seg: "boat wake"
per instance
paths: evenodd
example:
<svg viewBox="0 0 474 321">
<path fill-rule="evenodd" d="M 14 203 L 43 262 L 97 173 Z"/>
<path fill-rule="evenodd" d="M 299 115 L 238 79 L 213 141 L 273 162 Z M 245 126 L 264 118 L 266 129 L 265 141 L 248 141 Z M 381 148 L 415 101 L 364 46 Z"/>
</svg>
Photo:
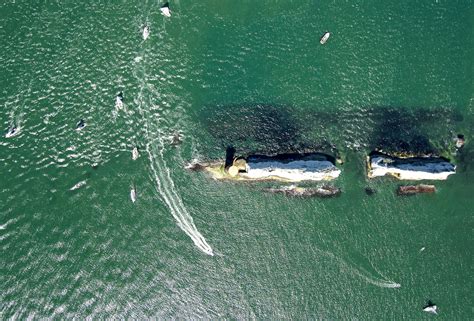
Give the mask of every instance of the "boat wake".
<svg viewBox="0 0 474 321">
<path fill-rule="evenodd" d="M 153 105 L 150 100 L 149 108 L 145 111 L 145 107 L 147 103 L 144 93 L 147 86 L 146 81 L 146 73 L 143 68 L 141 75 L 135 74 L 136 78 L 141 82 L 139 94 L 136 100 L 139 112 L 142 118 L 145 141 L 145 149 L 149 159 L 152 173 L 156 183 L 157 190 L 161 198 L 169 209 L 178 226 L 186 233 L 200 250 L 208 255 L 214 256 L 213 249 L 206 241 L 202 234 L 198 231 L 191 216 L 182 201 L 171 177 L 170 171 L 164 158 L 163 152 L 166 138 L 162 132 L 160 127 L 150 129 L 149 126 L 154 123 L 153 120 L 156 116 L 157 109 L 153 109 Z"/>
<path fill-rule="evenodd" d="M 344 260 L 330 252 L 325 251 L 321 250 L 317 250 L 325 255 L 331 258 L 336 260 L 341 266 L 345 268 L 351 273 L 360 277 L 369 283 L 379 287 L 388 288 L 400 288 L 401 284 L 389 280 L 378 271 L 374 267 L 374 269 L 382 278 L 376 278 L 369 275 L 372 274 L 363 269 L 359 269 L 352 266 Z"/>
<path fill-rule="evenodd" d="M 390 288 L 400 288 L 401 284 L 388 280 L 378 279 L 374 279 L 365 275 L 358 270 L 354 268 L 353 269 L 353 273 L 359 276 L 368 282 L 374 285 L 379 287 Z"/>
<path fill-rule="evenodd" d="M 4 136 L 7 138 L 13 137 L 19 135 L 23 126 L 24 121 L 26 100 L 31 100 L 31 93 L 32 89 L 33 79 L 31 79 L 27 87 L 27 90 L 21 90 L 17 95 L 15 100 L 10 104 L 13 104 L 8 113 L 9 115 L 9 126 L 7 134 Z M 4 105 L 8 108 L 10 107 L 7 104 Z"/>
<path fill-rule="evenodd" d="M 154 178 L 156 182 L 158 191 L 160 195 L 170 210 L 179 227 L 189 236 L 197 247 L 206 254 L 213 256 L 214 254 L 212 249 L 206 241 L 202 234 L 198 231 L 191 216 L 188 212 L 181 200 L 170 176 L 170 173 L 163 159 L 162 150 L 156 151 L 152 150 L 151 144 L 147 143 L 146 148 Z"/>
</svg>

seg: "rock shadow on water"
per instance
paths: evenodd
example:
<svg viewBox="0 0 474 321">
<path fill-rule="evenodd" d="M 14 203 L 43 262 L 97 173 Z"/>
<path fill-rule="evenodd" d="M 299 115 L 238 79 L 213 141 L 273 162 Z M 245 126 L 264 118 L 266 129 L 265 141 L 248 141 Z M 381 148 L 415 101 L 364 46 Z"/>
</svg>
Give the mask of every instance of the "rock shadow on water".
<svg viewBox="0 0 474 321">
<path fill-rule="evenodd" d="M 227 146 L 226 151 L 225 162 L 224 166 L 226 167 L 224 168 L 229 168 L 233 163 L 235 158 L 236 150 L 233 146 Z"/>
<path fill-rule="evenodd" d="M 383 150 L 389 153 L 420 155 L 445 154 L 450 147 L 446 142 L 463 120 L 461 113 L 447 108 L 418 108 L 408 109 L 404 107 L 373 106 L 356 108 L 348 110 L 341 107 L 325 108 L 319 112 L 318 107 L 314 107 L 312 111 L 302 116 L 300 132 L 306 133 L 312 131 L 317 131 L 317 134 L 323 137 L 329 137 L 338 147 L 353 151 L 361 151 Z"/>
<path fill-rule="evenodd" d="M 293 120 L 290 112 L 287 107 L 265 104 L 256 104 L 252 105 L 233 105 L 221 106 L 208 115 L 211 115 L 206 119 L 208 128 L 211 134 L 220 140 L 224 145 L 243 146 L 251 144 L 277 149 L 288 146 L 299 137 L 299 131 Z"/>
<path fill-rule="evenodd" d="M 338 158 L 349 151 L 368 153 L 374 150 L 400 156 L 414 155 L 419 156 L 432 156 L 436 155 L 448 157 L 451 152 L 452 142 L 451 137 L 463 119 L 460 113 L 448 108 L 416 108 L 375 106 L 348 109 L 343 107 L 323 108 L 317 106 L 300 108 L 289 105 L 262 103 L 253 104 L 235 104 L 203 107 L 202 118 L 210 134 L 217 139 L 221 149 L 232 145 L 238 150 L 238 154 L 256 154 L 273 155 L 283 153 L 292 153 L 321 152 L 334 155 Z"/>
<path fill-rule="evenodd" d="M 423 156 L 446 155 L 450 147 L 446 143 L 447 138 L 451 135 L 455 123 L 463 119 L 460 114 L 448 109 L 442 108 L 433 109 L 421 108 L 417 108 L 413 110 L 407 110 L 404 108 L 386 107 L 377 109 L 379 111 L 373 114 L 377 119 L 373 134 L 368 143 L 369 147 L 373 150 L 382 150 L 386 153 L 403 156 L 414 155 Z"/>
<path fill-rule="evenodd" d="M 294 116 L 294 108 L 290 106 L 259 103 L 253 104 L 239 104 L 220 106 L 208 112 L 206 107 L 203 112 L 207 115 L 211 115 L 204 118 L 208 130 L 212 136 L 219 140 L 221 147 L 236 146 L 239 150 L 239 154 L 258 153 L 267 155 L 271 155 L 283 153 L 301 153 L 313 151 L 319 151 L 337 155 L 337 151 L 335 145 L 328 141 L 326 137 L 321 136 L 321 139 L 315 140 L 306 140 L 302 134 L 300 122 Z"/>
</svg>

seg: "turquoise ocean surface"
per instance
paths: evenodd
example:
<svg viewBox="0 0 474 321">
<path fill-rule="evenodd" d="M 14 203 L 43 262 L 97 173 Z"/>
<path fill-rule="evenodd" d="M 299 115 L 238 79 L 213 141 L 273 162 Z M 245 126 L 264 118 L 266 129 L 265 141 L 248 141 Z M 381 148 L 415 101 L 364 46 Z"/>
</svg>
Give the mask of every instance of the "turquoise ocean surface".
<svg viewBox="0 0 474 321">
<path fill-rule="evenodd" d="M 382 320 L 474 320 L 473 300 L 474 128 L 474 8 L 471 0 L 381 1 L 282 1 L 172 0 L 170 18 L 161 15 L 159 1 L 1 0 L 0 5 L 0 243 L 0 319 L 53 318 L 269 319 Z M 234 146 L 238 155 L 329 150 L 342 156 L 341 177 L 330 183 L 343 191 L 338 198 L 296 198 L 264 192 L 265 188 L 287 186 L 282 183 L 247 183 L 213 180 L 208 174 L 184 169 L 189 162 L 224 159 L 227 146 Z M 457 173 L 445 181 L 435 181 L 437 193 L 407 197 L 396 196 L 396 188 L 402 183 L 390 178 L 366 179 L 366 155 L 376 147 L 442 153 L 457 164 Z M 429 299 L 438 305 L 438 316 L 421 311 Z M 465 134 L 466 145 L 457 153 L 452 140 L 459 134 Z M 5 134 L 13 125 L 19 129 L 18 135 L 6 139 Z M 115 107 L 116 94 L 123 91 L 123 108 Z M 327 30 L 332 35 L 324 46 L 318 41 Z M 151 35 L 143 41 L 142 27 L 147 23 Z M 140 157 L 132 161 L 131 150 L 138 145 Z M 74 130 L 82 118 L 87 126 L 81 131 Z M 130 200 L 131 188 L 136 188 L 136 203 Z M 181 144 L 172 144 L 176 134 L 182 138 Z M 369 196 L 366 187 L 376 192 Z"/>
</svg>

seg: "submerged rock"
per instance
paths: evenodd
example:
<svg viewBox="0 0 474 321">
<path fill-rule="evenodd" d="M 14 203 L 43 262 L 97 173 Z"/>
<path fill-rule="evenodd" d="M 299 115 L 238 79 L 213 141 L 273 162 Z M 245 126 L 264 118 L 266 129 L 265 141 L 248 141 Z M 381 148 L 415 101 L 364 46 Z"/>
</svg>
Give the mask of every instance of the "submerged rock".
<svg viewBox="0 0 474 321">
<path fill-rule="evenodd" d="M 374 195 L 376 192 L 376 190 L 370 187 L 366 187 L 365 189 L 365 193 L 370 196 Z"/>
<path fill-rule="evenodd" d="M 378 153 L 372 153 L 368 158 L 368 177 L 371 178 L 383 176 L 392 176 L 402 180 L 446 180 L 448 176 L 455 173 L 456 166 L 444 158 L 440 157 L 427 156 L 425 157 L 412 157 L 400 158 Z"/>
<path fill-rule="evenodd" d="M 458 134 L 456 139 L 455 140 L 455 145 L 457 149 L 461 149 L 464 145 L 465 144 L 465 140 L 464 135 L 460 134 Z"/>
<path fill-rule="evenodd" d="M 299 197 L 332 197 L 341 195 L 341 190 L 337 187 L 325 185 L 319 187 L 311 188 L 298 187 L 294 185 L 278 188 L 271 188 L 265 189 L 266 192 L 275 193 L 280 193 L 288 196 Z"/>
<path fill-rule="evenodd" d="M 206 169 L 206 165 L 205 164 L 195 163 L 190 163 L 185 166 L 185 167 L 187 170 L 196 171 L 204 171 Z"/>
<path fill-rule="evenodd" d="M 436 188 L 434 185 L 430 185 L 420 184 L 419 185 L 415 185 L 401 186 L 398 187 L 397 192 L 398 195 L 414 195 L 420 193 L 434 193 L 436 192 Z"/>
</svg>

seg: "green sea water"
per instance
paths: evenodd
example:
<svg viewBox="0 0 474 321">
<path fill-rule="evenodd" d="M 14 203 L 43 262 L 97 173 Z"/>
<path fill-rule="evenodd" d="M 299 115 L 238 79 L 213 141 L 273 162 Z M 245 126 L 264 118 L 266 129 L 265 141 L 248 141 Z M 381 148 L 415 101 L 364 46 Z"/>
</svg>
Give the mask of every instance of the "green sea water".
<svg viewBox="0 0 474 321">
<path fill-rule="evenodd" d="M 21 132 L 13 138 L 0 137 L 0 318 L 107 318 L 405 320 L 473 320 L 473 256 L 474 102 L 473 98 L 474 14 L 472 1 L 201 1 L 175 0 L 170 3 L 171 18 L 162 17 L 158 1 L 0 1 L 0 123 L 5 131 L 15 124 Z M 243 183 L 216 181 L 203 172 L 190 172 L 184 167 L 193 160 L 223 159 L 227 146 L 234 146 L 238 154 L 314 151 L 324 148 L 343 156 L 342 174 L 333 184 L 343 189 L 340 198 L 292 198 L 262 191 L 267 187 L 280 187 L 279 183 Z M 457 162 L 457 173 L 436 185 L 436 194 L 399 197 L 395 191 L 400 182 L 388 178 L 367 180 L 365 155 L 376 147 L 401 147 L 441 151 Z M 467 143 L 459 154 L 452 147 L 454 137 L 462 132 Z M 428 299 L 438 304 L 438 316 L 421 311 Z M 124 92 L 124 109 L 115 108 L 115 95 Z M 150 37 L 144 42 L 141 29 L 146 22 L 150 27 Z M 326 30 L 332 34 L 325 46 L 318 41 Z M 130 150 L 138 145 L 141 156 L 133 162 Z M 184 138 L 180 145 L 170 144 L 176 132 Z M 88 125 L 81 131 L 74 130 L 80 118 Z M 130 201 L 130 188 L 136 187 L 137 202 Z M 369 197 L 364 190 L 368 186 L 377 192 Z"/>
</svg>

